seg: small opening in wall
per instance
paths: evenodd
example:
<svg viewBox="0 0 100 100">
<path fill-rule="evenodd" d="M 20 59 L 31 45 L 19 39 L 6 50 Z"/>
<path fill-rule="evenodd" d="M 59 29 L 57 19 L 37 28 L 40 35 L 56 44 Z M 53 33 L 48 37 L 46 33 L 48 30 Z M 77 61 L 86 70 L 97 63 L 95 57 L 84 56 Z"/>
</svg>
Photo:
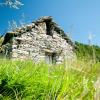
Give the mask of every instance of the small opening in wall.
<svg viewBox="0 0 100 100">
<path fill-rule="evenodd" d="M 46 63 L 51 64 L 56 64 L 56 53 L 51 53 L 45 52 L 45 59 Z"/>
<path fill-rule="evenodd" d="M 21 40 L 17 39 L 17 48 L 19 48 L 20 43 L 21 45 Z"/>
<path fill-rule="evenodd" d="M 46 21 L 46 34 L 52 36 L 53 36 L 52 32 L 51 23 L 50 21 Z"/>
</svg>

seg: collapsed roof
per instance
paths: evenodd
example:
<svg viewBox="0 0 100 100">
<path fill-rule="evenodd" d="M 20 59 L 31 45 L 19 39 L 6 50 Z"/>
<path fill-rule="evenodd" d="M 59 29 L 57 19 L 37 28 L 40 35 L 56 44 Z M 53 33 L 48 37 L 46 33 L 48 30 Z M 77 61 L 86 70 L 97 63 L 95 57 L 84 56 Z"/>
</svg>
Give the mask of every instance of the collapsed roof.
<svg viewBox="0 0 100 100">
<path fill-rule="evenodd" d="M 58 26 L 59 25 L 54 22 L 52 17 L 50 16 L 44 16 L 46 17 L 42 17 L 37 20 L 34 22 L 32 22 L 32 23 L 20 28 L 15 29 L 14 31 L 8 32 L 6 34 L 4 38 L 4 40 L 2 44 L 3 45 L 4 45 L 10 41 L 13 37 L 17 37 L 17 36 L 22 34 L 28 31 L 29 31 L 40 23 L 45 22 L 49 22 L 52 27 L 53 27 L 54 31 L 55 31 L 63 37 L 61 38 L 64 38 L 70 45 L 74 46 L 73 42 L 71 40 L 67 35 L 68 34 L 64 34 L 66 33 Z"/>
</svg>

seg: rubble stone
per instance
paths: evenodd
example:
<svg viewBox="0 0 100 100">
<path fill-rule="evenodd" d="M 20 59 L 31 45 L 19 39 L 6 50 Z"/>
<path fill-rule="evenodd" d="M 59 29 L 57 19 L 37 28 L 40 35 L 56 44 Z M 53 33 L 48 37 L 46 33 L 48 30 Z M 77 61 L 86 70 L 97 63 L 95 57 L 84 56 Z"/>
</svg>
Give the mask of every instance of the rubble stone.
<svg viewBox="0 0 100 100">
<path fill-rule="evenodd" d="M 8 48 L 5 48 L 6 54 L 5 52 L 6 56 L 8 53 L 12 55 L 9 56 L 13 59 L 24 59 L 31 58 L 35 61 L 37 62 L 41 60 L 45 60 L 47 57 L 47 60 L 54 59 L 54 57 L 57 64 L 58 64 L 64 61 L 66 60 L 64 59 L 69 59 L 71 60 L 75 58 L 75 55 L 73 50 L 74 46 L 72 41 L 70 40 L 65 33 L 63 33 L 64 31 L 57 26 L 51 17 L 43 17 L 41 18 L 35 22 L 31 24 L 25 26 L 21 28 L 17 29 L 15 33 L 17 34 L 21 33 L 21 34 L 16 36 L 16 35 L 11 35 L 11 38 L 10 35 L 12 33 L 14 34 L 14 32 L 13 32 L 9 33 L 9 37 L 12 42 L 11 44 L 8 40 L 6 43 L 7 38 L 6 34 L 5 37 L 3 45 L 8 45 L 6 44 L 10 43 L 10 52 Z M 46 29 L 49 27 L 46 25 L 50 25 L 49 26 L 50 29 Z M 66 36 L 67 37 L 65 40 L 64 36 Z M 48 31 L 50 31 L 49 34 L 48 33 L 47 35 Z M 51 26 L 54 28 L 50 28 Z M 45 24 L 47 23 L 48 21 L 48 24 Z M 66 40 L 67 39 L 69 40 Z M 68 42 L 69 41 L 71 42 Z"/>
</svg>

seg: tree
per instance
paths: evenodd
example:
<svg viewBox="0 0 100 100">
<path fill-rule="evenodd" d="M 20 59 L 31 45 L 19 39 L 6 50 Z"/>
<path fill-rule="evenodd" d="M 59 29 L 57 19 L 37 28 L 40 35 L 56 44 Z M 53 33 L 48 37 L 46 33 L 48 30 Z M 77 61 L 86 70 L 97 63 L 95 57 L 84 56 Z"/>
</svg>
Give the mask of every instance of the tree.
<svg viewBox="0 0 100 100">
<path fill-rule="evenodd" d="M 10 8 L 19 9 L 20 6 L 25 5 L 20 1 L 22 0 L 2 0 L 5 2 L 1 2 L 0 5 L 3 6 L 9 6 Z"/>
</svg>

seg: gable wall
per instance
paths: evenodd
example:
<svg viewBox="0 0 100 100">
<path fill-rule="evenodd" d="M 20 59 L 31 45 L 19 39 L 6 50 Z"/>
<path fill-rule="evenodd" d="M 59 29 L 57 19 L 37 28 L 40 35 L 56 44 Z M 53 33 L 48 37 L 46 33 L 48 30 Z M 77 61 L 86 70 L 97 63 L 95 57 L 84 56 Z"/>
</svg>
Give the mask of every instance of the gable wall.
<svg viewBox="0 0 100 100">
<path fill-rule="evenodd" d="M 15 59 L 13 58 L 22 59 L 26 59 L 31 58 L 35 61 L 45 60 L 45 55 L 46 51 L 48 53 L 57 53 L 57 63 L 59 63 L 63 61 L 65 59 L 63 58 L 68 59 L 73 59 L 73 48 L 70 44 L 66 43 L 66 40 L 61 37 L 56 31 L 52 30 L 53 34 L 53 37 L 49 35 L 46 35 L 46 26 L 45 21 L 44 23 L 40 23 L 37 27 L 35 24 L 35 27 L 30 31 L 24 33 L 20 36 L 15 37 L 13 38 L 12 51 L 12 58 Z"/>
</svg>

